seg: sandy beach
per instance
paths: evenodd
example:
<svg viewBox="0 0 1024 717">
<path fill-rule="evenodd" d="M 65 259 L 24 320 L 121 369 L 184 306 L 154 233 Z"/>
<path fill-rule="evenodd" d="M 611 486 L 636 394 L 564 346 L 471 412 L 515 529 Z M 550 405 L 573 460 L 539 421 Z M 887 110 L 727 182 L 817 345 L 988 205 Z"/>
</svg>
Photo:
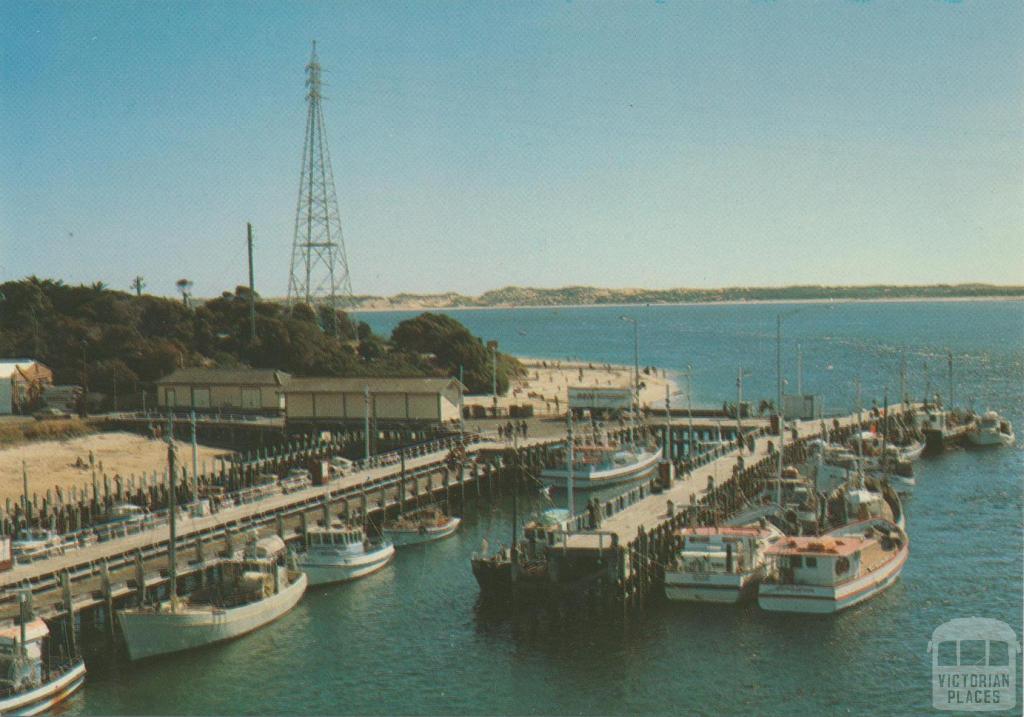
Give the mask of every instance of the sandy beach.
<svg viewBox="0 0 1024 717">
<path fill-rule="evenodd" d="M 532 405 L 535 415 L 555 415 L 563 413 L 567 404 L 569 387 L 631 388 L 634 378 L 634 367 L 628 366 L 590 362 L 563 361 L 521 357 L 517 357 L 526 369 L 526 376 L 513 381 L 508 393 L 498 396 L 498 409 L 506 409 L 510 406 Z M 678 388 L 671 375 L 662 369 L 653 369 L 648 373 L 641 365 L 640 372 L 640 402 L 642 406 L 663 407 L 667 385 L 674 394 Z M 472 395 L 464 398 L 466 406 L 480 405 L 489 408 L 493 405 L 492 397 L 488 395 Z"/>
<path fill-rule="evenodd" d="M 22 461 L 28 473 L 29 491 L 44 496 L 47 489 L 53 490 L 57 486 L 67 490 L 73 486 L 79 488 L 92 481 L 88 455 L 92 451 L 98 475 L 130 477 L 166 470 L 166 443 L 130 433 L 116 432 L 96 434 L 67 440 L 26 443 L 0 450 L 0 504 L 7 498 L 18 499 L 22 494 Z M 200 472 L 205 461 L 212 469 L 215 457 L 226 453 L 223 449 L 199 446 L 198 457 Z M 178 458 L 187 469 L 191 470 L 191 444 L 176 440 Z M 76 461 L 79 457 L 86 466 L 76 467 Z"/>
</svg>

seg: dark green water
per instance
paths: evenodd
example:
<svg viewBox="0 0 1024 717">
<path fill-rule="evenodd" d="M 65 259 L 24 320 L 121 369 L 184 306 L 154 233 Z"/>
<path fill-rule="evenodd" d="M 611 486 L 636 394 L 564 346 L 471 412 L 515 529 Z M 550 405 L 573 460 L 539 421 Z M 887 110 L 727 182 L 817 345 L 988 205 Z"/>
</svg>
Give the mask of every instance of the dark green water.
<svg viewBox="0 0 1024 717">
<path fill-rule="evenodd" d="M 753 605 L 739 609 L 663 604 L 625 620 L 574 614 L 517 617 L 481 608 L 467 559 L 483 538 L 508 540 L 511 501 L 468 503 L 464 529 L 449 541 L 402 550 L 392 567 L 355 584 L 311 590 L 292 613 L 263 630 L 227 645 L 131 667 L 117 658 L 92 656 L 87 686 L 66 708 L 73 714 L 237 713 L 254 714 L 569 714 L 890 715 L 931 714 L 931 664 L 926 645 L 935 626 L 954 617 L 992 617 L 1008 623 L 1021 635 L 1024 562 L 1022 482 L 1024 455 L 1019 448 L 988 451 L 952 451 L 917 464 L 917 490 L 907 505 L 912 554 L 900 582 L 881 596 L 835 617 L 794 617 L 764 614 Z M 802 342 L 805 388 L 825 394 L 831 408 L 851 408 L 854 376 L 863 379 L 865 402 L 897 391 L 900 349 L 907 348 L 913 396 L 924 394 L 924 361 L 931 367 L 933 389 L 946 393 L 945 350 L 955 353 L 957 402 L 1001 411 L 1024 435 L 1024 305 L 1018 302 L 983 303 L 856 304 L 809 308 L 786 319 L 787 375 L 794 377 L 795 340 Z M 774 393 L 775 306 L 691 306 L 630 309 L 641 321 L 641 362 L 677 370 L 693 362 L 695 394 L 711 404 L 733 396 L 736 367 L 751 369 L 745 395 L 760 398 Z M 457 312 L 476 334 L 501 340 L 503 350 L 529 355 L 631 363 L 632 329 L 618 320 L 624 308 Z M 407 314 L 366 315 L 377 331 L 386 331 Z"/>
</svg>

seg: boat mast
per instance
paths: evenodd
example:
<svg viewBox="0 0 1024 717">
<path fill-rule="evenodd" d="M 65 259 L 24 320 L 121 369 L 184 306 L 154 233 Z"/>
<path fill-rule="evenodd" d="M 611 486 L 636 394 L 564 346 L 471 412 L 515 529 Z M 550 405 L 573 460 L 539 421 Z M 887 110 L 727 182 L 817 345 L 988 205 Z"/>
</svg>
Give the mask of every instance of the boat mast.
<svg viewBox="0 0 1024 717">
<path fill-rule="evenodd" d="M 170 611 L 175 613 L 177 600 L 176 543 L 177 534 L 176 529 L 176 466 L 172 419 L 169 413 L 167 424 L 167 431 L 165 437 L 167 445 L 167 450 L 169 477 L 168 493 L 170 538 L 168 550 L 169 570 L 169 591 Z"/>
<path fill-rule="evenodd" d="M 906 376 L 907 370 L 905 348 L 901 353 L 900 382 L 900 402 L 905 405 L 907 403 L 906 384 Z"/>
<path fill-rule="evenodd" d="M 862 417 L 861 394 L 861 383 L 859 379 L 855 379 L 856 391 L 857 425 L 857 470 L 862 484 L 863 482 L 863 440 Z"/>
<path fill-rule="evenodd" d="M 777 503 L 780 507 L 782 503 L 782 484 L 783 462 L 784 431 L 783 386 L 781 354 L 782 336 L 782 316 L 780 312 L 777 316 L 777 400 L 776 413 L 778 421 L 778 436 L 779 440 L 777 468 Z"/>
<path fill-rule="evenodd" d="M 573 483 L 574 479 L 573 473 L 574 453 L 574 440 L 572 414 L 571 408 L 567 412 L 567 480 L 566 484 L 567 494 L 567 503 L 569 518 L 570 522 L 574 515 L 574 487 Z"/>
<path fill-rule="evenodd" d="M 888 476 L 887 436 L 888 432 L 888 423 L 887 419 L 888 403 L 887 385 L 883 392 L 883 415 L 882 447 L 881 458 L 883 475 Z"/>
<path fill-rule="evenodd" d="M 951 351 L 947 352 L 948 365 L 949 387 L 949 408 L 952 409 L 954 404 L 954 390 L 953 367 L 953 359 Z"/>
<path fill-rule="evenodd" d="M 743 368 L 740 366 L 737 376 L 737 393 L 736 416 L 737 432 L 739 453 L 742 455 L 744 446 L 743 438 L 742 419 L 743 382 Z"/>
</svg>

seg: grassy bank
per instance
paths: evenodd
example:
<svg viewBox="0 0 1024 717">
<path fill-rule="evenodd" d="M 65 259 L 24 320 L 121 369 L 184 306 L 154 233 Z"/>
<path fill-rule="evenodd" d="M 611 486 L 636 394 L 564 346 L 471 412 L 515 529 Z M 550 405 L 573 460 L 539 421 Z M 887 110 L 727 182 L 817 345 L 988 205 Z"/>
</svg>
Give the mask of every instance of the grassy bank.
<svg viewBox="0 0 1024 717">
<path fill-rule="evenodd" d="M 39 421 L 32 419 L 4 421 L 0 423 L 0 447 L 7 447 L 23 443 L 46 440 L 60 440 L 88 435 L 97 431 L 88 421 L 73 418 L 65 420 L 57 420 Z"/>
</svg>

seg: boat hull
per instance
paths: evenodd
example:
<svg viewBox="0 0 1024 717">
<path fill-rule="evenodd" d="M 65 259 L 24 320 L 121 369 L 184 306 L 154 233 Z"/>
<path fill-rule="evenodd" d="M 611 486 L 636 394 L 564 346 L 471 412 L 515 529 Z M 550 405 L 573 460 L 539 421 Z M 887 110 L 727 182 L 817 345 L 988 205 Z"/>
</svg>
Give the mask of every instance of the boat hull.
<svg viewBox="0 0 1024 717">
<path fill-rule="evenodd" d="M 1015 434 L 1011 433 L 1007 434 L 983 431 L 975 431 L 968 434 L 968 440 L 973 447 L 1008 447 L 1014 445 L 1015 441 Z"/>
<path fill-rule="evenodd" d="M 659 450 L 646 456 L 641 460 L 634 464 L 611 469 L 573 476 L 573 487 L 575 491 L 597 490 L 632 482 L 638 481 L 650 476 L 656 469 L 661 457 L 661 451 Z M 543 485 L 558 489 L 566 489 L 568 481 L 568 471 L 564 469 L 545 469 L 540 474 L 538 479 Z"/>
<path fill-rule="evenodd" d="M 453 517 L 444 526 L 435 526 L 422 528 L 418 530 L 412 529 L 402 529 L 384 528 L 383 533 L 385 538 L 397 547 L 419 544 L 443 539 L 452 535 L 457 531 L 461 523 L 461 518 Z"/>
<path fill-rule="evenodd" d="M 389 544 L 381 548 L 358 556 L 341 558 L 335 563 L 308 562 L 304 560 L 304 556 L 300 556 L 297 567 L 307 575 L 310 587 L 350 581 L 367 576 L 385 567 L 393 558 L 395 554 L 395 547 Z"/>
<path fill-rule="evenodd" d="M 301 598 L 307 588 L 307 577 L 301 573 L 287 586 L 276 594 L 258 601 L 237 607 L 224 609 L 186 609 L 175 613 L 167 612 L 155 613 L 148 610 L 123 610 L 118 613 L 118 618 L 131 661 L 188 650 L 237 638 L 270 623 L 290 611 Z"/>
<path fill-rule="evenodd" d="M 664 580 L 665 596 L 672 601 L 735 604 L 751 597 L 756 586 L 763 574 L 763 568 L 753 572 L 738 574 L 709 574 L 667 571 Z"/>
<path fill-rule="evenodd" d="M 472 570 L 480 588 L 483 597 L 493 599 L 509 599 L 512 594 L 512 577 L 511 562 L 507 560 L 501 560 L 486 558 L 473 558 L 471 562 Z"/>
<path fill-rule="evenodd" d="M 86 670 L 84 662 L 80 660 L 65 673 L 55 680 L 36 688 L 0 699 L 0 714 L 7 715 L 35 715 L 49 710 L 64 700 L 80 688 L 85 680 Z"/>
<path fill-rule="evenodd" d="M 897 581 L 909 554 L 909 546 L 905 546 L 889 561 L 873 572 L 841 585 L 832 587 L 822 586 L 761 583 L 758 593 L 758 606 L 767 611 L 797 613 L 825 614 L 838 612 L 860 603 L 885 590 Z"/>
</svg>

